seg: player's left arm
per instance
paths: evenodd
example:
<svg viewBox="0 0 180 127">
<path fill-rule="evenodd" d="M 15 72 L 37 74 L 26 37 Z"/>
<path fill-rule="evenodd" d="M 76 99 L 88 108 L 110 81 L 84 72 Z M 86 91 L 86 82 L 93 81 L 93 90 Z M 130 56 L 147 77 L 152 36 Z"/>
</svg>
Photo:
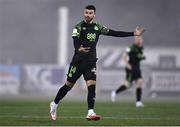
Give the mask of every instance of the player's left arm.
<svg viewBox="0 0 180 127">
<path fill-rule="evenodd" d="M 116 31 L 108 28 L 102 25 L 101 28 L 101 34 L 110 36 L 121 37 L 137 36 L 141 36 L 145 30 L 144 27 L 141 27 L 137 26 L 134 32 L 130 32 L 120 31 Z"/>
<path fill-rule="evenodd" d="M 134 32 L 130 32 L 118 31 L 113 30 L 109 29 L 109 31 L 106 35 L 110 36 L 119 37 L 125 37 L 134 36 Z"/>
</svg>

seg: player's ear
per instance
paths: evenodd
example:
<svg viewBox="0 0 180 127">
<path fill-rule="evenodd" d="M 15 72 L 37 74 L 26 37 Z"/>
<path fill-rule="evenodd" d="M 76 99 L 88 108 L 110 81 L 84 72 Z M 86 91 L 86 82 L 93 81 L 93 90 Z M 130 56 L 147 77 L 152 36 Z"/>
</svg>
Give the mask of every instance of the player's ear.
<svg viewBox="0 0 180 127">
<path fill-rule="evenodd" d="M 94 18 L 96 16 L 96 12 L 94 12 Z"/>
<path fill-rule="evenodd" d="M 94 9 L 94 17 L 96 15 L 96 11 Z"/>
</svg>

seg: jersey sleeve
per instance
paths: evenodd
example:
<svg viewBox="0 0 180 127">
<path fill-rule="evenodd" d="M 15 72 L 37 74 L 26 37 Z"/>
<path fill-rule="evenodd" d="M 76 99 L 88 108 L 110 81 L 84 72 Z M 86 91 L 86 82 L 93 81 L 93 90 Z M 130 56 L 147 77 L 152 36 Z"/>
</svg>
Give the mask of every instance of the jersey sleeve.
<svg viewBox="0 0 180 127">
<path fill-rule="evenodd" d="M 101 24 L 99 24 L 97 23 L 98 26 L 100 30 L 100 34 L 107 35 L 108 36 L 121 37 L 125 37 L 134 36 L 134 32 L 129 32 L 121 31 L 117 31 L 110 29 L 107 27 Z"/>
<path fill-rule="evenodd" d="M 99 27 L 100 34 L 107 35 L 109 32 L 109 28 L 101 24 L 97 23 L 98 29 Z"/>
<path fill-rule="evenodd" d="M 80 39 L 81 25 L 81 23 L 80 23 L 76 25 L 73 29 L 72 35 L 74 47 L 77 52 L 81 44 Z"/>
<path fill-rule="evenodd" d="M 101 34 L 106 35 L 109 33 L 109 28 L 105 26 L 102 26 L 101 30 Z"/>
<path fill-rule="evenodd" d="M 73 28 L 72 37 L 72 38 L 76 37 L 79 38 L 80 37 L 81 27 L 79 24 L 77 25 Z"/>
</svg>

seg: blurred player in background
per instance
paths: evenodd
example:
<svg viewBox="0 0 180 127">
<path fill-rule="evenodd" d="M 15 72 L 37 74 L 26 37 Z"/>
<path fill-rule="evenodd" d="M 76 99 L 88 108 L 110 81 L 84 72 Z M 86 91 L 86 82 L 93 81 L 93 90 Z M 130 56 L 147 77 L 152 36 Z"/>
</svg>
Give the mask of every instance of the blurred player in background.
<svg viewBox="0 0 180 127">
<path fill-rule="evenodd" d="M 144 32 L 144 28 L 141 28 L 137 27 L 135 31 L 136 32 L 131 32 L 115 31 L 108 28 L 98 23 L 93 22 L 93 20 L 95 16 L 96 10 L 95 6 L 91 5 L 89 5 L 85 7 L 84 14 L 84 20 L 79 23 L 74 27 L 72 35 L 74 46 L 75 51 L 68 71 L 66 83 L 59 90 L 54 100 L 50 104 L 50 115 L 52 120 L 56 120 L 56 116 L 57 108 L 59 103 L 64 97 L 72 88 L 81 75 L 83 75 L 85 82 L 86 80 L 87 90 L 88 88 L 87 98 L 88 110 L 86 118 L 88 120 L 99 120 L 101 117 L 95 113 L 94 108 L 95 101 L 96 77 L 96 63 L 97 59 L 96 54 L 96 46 L 100 35 L 105 35 L 118 37 L 139 36 Z"/>
<path fill-rule="evenodd" d="M 142 47 L 143 40 L 141 36 L 135 36 L 135 40 L 134 44 L 133 44 L 126 49 L 126 51 L 123 56 L 123 60 L 124 60 L 126 65 L 125 69 L 126 73 L 126 80 L 124 84 L 123 84 L 117 89 L 111 93 L 111 98 L 112 102 L 115 102 L 116 96 L 116 95 L 125 90 L 131 87 L 133 82 L 133 80 L 136 84 L 136 107 L 142 107 L 144 106 L 142 102 L 141 103 L 142 91 L 142 87 L 144 82 L 143 81 L 140 66 L 140 62 L 145 59 L 145 57 L 143 51 L 143 45 Z"/>
</svg>

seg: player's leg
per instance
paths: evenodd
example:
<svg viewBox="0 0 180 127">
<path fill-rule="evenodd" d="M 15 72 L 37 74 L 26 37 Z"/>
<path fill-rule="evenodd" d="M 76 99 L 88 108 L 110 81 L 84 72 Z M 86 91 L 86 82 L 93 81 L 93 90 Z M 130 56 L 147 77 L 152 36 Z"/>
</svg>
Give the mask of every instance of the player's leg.
<svg viewBox="0 0 180 127">
<path fill-rule="evenodd" d="M 86 117 L 87 120 L 99 120 L 101 117 L 95 113 L 94 108 L 96 94 L 95 90 L 96 92 L 96 81 L 94 80 L 89 80 L 87 81 L 86 82 L 88 90 L 87 100 L 88 106 L 88 113 Z"/>
<path fill-rule="evenodd" d="M 142 78 L 138 78 L 136 81 L 136 107 L 143 107 L 144 105 L 141 100 L 142 100 L 142 89 L 144 82 Z"/>
<path fill-rule="evenodd" d="M 133 79 L 133 76 L 132 71 L 131 71 L 127 69 L 126 70 L 126 80 L 124 84 L 123 84 L 117 89 L 111 92 L 111 101 L 114 102 L 115 102 L 116 98 L 116 95 L 121 92 L 122 92 L 131 87 Z"/>
<path fill-rule="evenodd" d="M 78 68 L 78 66 L 74 66 L 72 64 L 69 68 L 69 70 L 67 76 L 67 80 L 65 84 L 60 88 L 53 102 L 50 103 L 50 115 L 52 120 L 56 120 L 57 114 L 56 116 L 56 112 L 58 105 L 58 104 L 64 97 L 72 88 L 77 80 L 81 75 L 81 71 Z"/>
<path fill-rule="evenodd" d="M 111 101 L 113 102 L 117 101 L 116 100 L 117 93 L 118 94 L 122 92 L 131 87 L 132 83 L 128 81 L 124 81 L 126 82 L 123 84 L 117 89 L 111 92 Z"/>
<path fill-rule="evenodd" d="M 65 85 L 62 86 L 59 90 L 54 100 L 54 102 L 53 100 L 50 104 L 50 116 L 52 120 L 56 120 L 57 116 L 56 109 L 57 111 L 58 104 L 60 100 L 64 98 L 64 97 L 67 93 L 67 92 L 71 90 L 74 84 L 75 83 L 73 83 L 66 81 Z"/>
<path fill-rule="evenodd" d="M 93 65 L 89 67 L 91 68 L 87 68 L 83 74 L 85 81 L 86 79 L 86 83 L 88 90 L 87 100 L 88 108 L 88 113 L 86 117 L 87 120 L 99 120 L 101 117 L 94 112 L 94 108 L 96 93 L 96 64 Z"/>
</svg>

